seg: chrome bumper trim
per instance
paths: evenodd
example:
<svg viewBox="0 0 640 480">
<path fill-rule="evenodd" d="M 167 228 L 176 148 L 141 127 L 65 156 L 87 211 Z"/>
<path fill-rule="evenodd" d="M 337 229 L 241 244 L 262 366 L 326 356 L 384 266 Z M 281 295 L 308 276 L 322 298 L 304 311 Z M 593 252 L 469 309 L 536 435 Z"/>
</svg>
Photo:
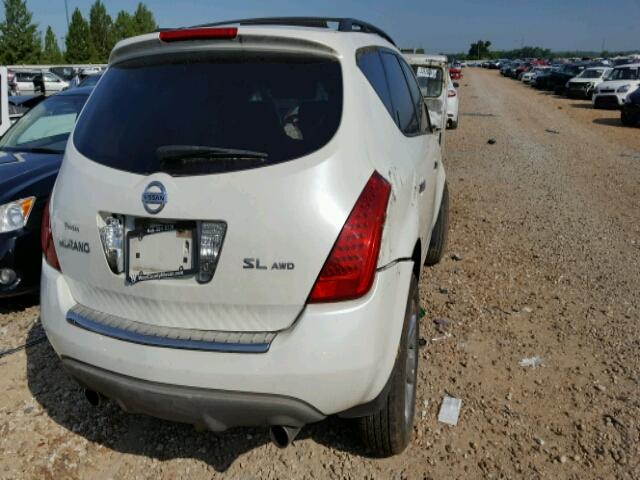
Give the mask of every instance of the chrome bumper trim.
<svg viewBox="0 0 640 480">
<path fill-rule="evenodd" d="M 209 331 L 157 326 L 130 320 L 96 311 L 80 305 L 76 305 L 67 312 L 66 319 L 68 323 L 85 330 L 112 338 L 133 343 L 157 347 L 214 352 L 249 353 L 265 353 L 269 350 L 271 343 L 276 336 L 274 332 L 241 332 Z"/>
</svg>

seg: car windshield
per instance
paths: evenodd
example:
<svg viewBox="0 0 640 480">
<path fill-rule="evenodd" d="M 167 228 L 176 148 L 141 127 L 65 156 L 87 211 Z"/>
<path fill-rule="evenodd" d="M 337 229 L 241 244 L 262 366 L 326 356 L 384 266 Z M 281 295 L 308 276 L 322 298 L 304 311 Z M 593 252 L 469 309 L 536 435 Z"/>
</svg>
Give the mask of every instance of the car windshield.
<svg viewBox="0 0 640 480">
<path fill-rule="evenodd" d="M 64 95 L 62 96 L 53 96 L 39 104 L 23 116 L 5 135 L 0 141 L 0 149 L 14 151 L 49 151 L 53 153 L 63 153 L 70 133 L 81 110 L 87 98 L 83 95 Z"/>
<path fill-rule="evenodd" d="M 613 81 L 620 80 L 634 80 L 638 79 L 639 75 L 640 67 L 623 67 L 619 68 L 615 68 L 612 72 L 608 79 Z"/>
<path fill-rule="evenodd" d="M 423 96 L 432 98 L 436 98 L 440 96 L 442 92 L 443 80 L 443 69 L 436 67 L 412 66 L 416 74 L 421 91 Z"/>
<path fill-rule="evenodd" d="M 189 53 L 168 58 L 148 57 L 112 66 L 104 73 L 79 121 L 74 134 L 74 144 L 81 153 L 94 161 L 109 167 L 134 173 L 148 174 L 161 171 L 176 175 L 218 173 L 274 164 L 308 155 L 326 145 L 338 130 L 342 114 L 343 95 L 341 66 L 337 59 L 316 55 L 256 53 L 237 54 Z M 243 151 L 257 153 L 255 162 L 220 152 Z M 180 151 L 189 153 L 192 168 L 183 163 L 184 171 L 173 171 L 181 168 L 178 156 Z M 169 146 L 174 160 L 169 171 L 163 153 Z"/>
<path fill-rule="evenodd" d="M 600 69 L 588 69 L 584 71 L 577 77 L 581 78 L 590 79 L 598 79 L 602 76 L 604 71 Z"/>
</svg>

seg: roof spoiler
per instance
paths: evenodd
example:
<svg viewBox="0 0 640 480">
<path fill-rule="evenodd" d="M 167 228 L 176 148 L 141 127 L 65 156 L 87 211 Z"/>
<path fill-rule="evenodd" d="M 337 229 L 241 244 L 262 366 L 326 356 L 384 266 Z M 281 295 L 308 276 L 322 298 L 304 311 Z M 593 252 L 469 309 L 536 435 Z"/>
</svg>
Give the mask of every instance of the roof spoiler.
<svg viewBox="0 0 640 480">
<path fill-rule="evenodd" d="M 375 34 L 383 38 L 395 46 L 396 45 L 392 38 L 382 30 L 375 26 L 364 21 L 352 18 L 326 17 L 270 17 L 268 18 L 260 18 L 233 20 L 197 25 L 188 28 L 193 28 L 212 27 L 230 25 L 268 25 L 297 26 L 321 28 L 331 28 L 331 24 L 337 24 L 337 30 L 341 32 L 357 32 Z"/>
</svg>

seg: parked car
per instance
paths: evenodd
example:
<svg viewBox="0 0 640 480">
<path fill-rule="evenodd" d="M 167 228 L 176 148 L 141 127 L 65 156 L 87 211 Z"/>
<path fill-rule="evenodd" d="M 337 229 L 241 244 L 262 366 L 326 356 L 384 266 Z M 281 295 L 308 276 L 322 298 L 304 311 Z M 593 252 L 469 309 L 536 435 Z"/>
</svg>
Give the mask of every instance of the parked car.
<svg viewBox="0 0 640 480">
<path fill-rule="evenodd" d="M 550 69 L 550 67 L 546 66 L 535 66 L 521 76 L 521 82 L 529 84 L 534 84 L 537 76 Z"/>
<path fill-rule="evenodd" d="M 567 82 L 566 89 L 567 96 L 570 98 L 586 98 L 591 99 L 594 89 L 608 77 L 612 70 L 611 68 L 605 67 L 592 67 L 584 70 L 577 76 Z"/>
<path fill-rule="evenodd" d="M 42 213 L 50 195 L 61 164 L 67 139 L 78 115 L 92 89 L 76 89 L 46 98 L 39 96 L 33 100 L 40 102 L 15 123 L 0 140 L 0 297 L 14 296 L 34 291 L 39 287 L 41 266 L 40 233 Z"/>
<path fill-rule="evenodd" d="M 432 126 L 444 131 L 447 125 L 446 111 L 447 97 L 447 89 L 450 77 L 446 74 L 447 70 L 447 57 L 439 55 L 429 55 L 405 54 L 406 59 L 412 67 L 417 77 L 418 82 L 428 110 Z"/>
<path fill-rule="evenodd" d="M 75 67 L 67 66 L 62 66 L 56 67 L 49 68 L 49 71 L 57 76 L 63 80 L 68 82 L 72 79 L 77 75 L 79 69 Z"/>
<path fill-rule="evenodd" d="M 560 67 L 559 69 L 552 71 L 547 80 L 546 89 L 551 90 L 557 95 L 561 95 L 565 94 L 567 82 L 581 73 L 586 67 L 584 64 L 574 63 L 572 64 L 566 64 Z"/>
<path fill-rule="evenodd" d="M 461 67 L 459 63 L 452 63 L 449 69 L 449 73 L 452 80 L 456 81 L 462 79 L 463 76 Z"/>
<path fill-rule="evenodd" d="M 561 67 L 556 67 L 552 66 L 551 68 L 536 73 L 535 78 L 531 81 L 531 85 L 536 88 L 542 90 L 550 90 L 549 86 L 551 82 L 551 75 Z"/>
<path fill-rule="evenodd" d="M 529 71 L 533 68 L 533 64 L 529 62 L 526 62 L 517 67 L 514 73 L 514 78 L 518 80 L 521 80 L 523 75 Z"/>
<path fill-rule="evenodd" d="M 40 94 L 49 95 L 63 91 L 69 87 L 69 83 L 51 72 L 42 72 L 35 75 L 33 82 L 35 87 L 35 92 Z"/>
<path fill-rule="evenodd" d="M 35 92 L 34 79 L 36 75 L 36 72 L 28 71 L 15 71 L 9 85 L 9 89 L 13 95 L 33 95 Z"/>
<path fill-rule="evenodd" d="M 611 72 L 605 81 L 601 82 L 594 91 L 592 101 L 594 108 L 608 108 L 617 109 L 621 108 L 625 101 L 626 97 L 640 85 L 640 63 L 636 63 L 615 67 Z"/>
<path fill-rule="evenodd" d="M 199 425 L 217 431 L 240 425 L 269 425 L 273 442 L 285 447 L 302 426 L 335 414 L 359 419 L 364 440 L 376 456 L 401 453 L 413 435 L 419 331 L 418 277 L 423 265 L 438 262 L 446 240 L 448 199 L 438 134 L 431 125 L 417 79 L 388 35 L 363 21 L 331 19 L 340 25 L 337 32 L 326 27 L 327 19 L 295 19 L 247 21 L 157 32 L 119 42 L 111 54 L 109 66 L 84 109 L 72 135 L 43 226 L 44 258 L 41 303 L 41 322 L 65 369 L 86 389 L 87 398 L 94 403 L 104 394 L 128 411 Z M 184 85 L 189 85 L 190 102 L 184 102 Z"/>
<path fill-rule="evenodd" d="M 640 122 L 640 88 L 638 88 L 627 97 L 621 111 L 621 120 L 624 125 L 629 126 L 637 126 Z"/>
<path fill-rule="evenodd" d="M 459 111 L 459 103 L 458 92 L 456 87 L 457 85 L 449 78 L 447 89 L 447 100 L 446 104 L 447 118 L 447 129 L 457 129 L 459 120 L 458 109 Z"/>
</svg>

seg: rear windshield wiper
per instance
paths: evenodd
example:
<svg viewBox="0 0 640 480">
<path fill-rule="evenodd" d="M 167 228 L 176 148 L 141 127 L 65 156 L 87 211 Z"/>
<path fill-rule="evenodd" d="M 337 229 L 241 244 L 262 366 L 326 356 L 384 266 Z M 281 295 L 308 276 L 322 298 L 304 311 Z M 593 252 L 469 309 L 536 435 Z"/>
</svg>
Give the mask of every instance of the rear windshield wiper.
<svg viewBox="0 0 640 480">
<path fill-rule="evenodd" d="M 213 160 L 248 160 L 265 161 L 268 157 L 268 153 L 247 150 L 228 148 L 190 145 L 168 145 L 157 148 L 156 152 L 162 163 L 192 159 Z"/>
</svg>

